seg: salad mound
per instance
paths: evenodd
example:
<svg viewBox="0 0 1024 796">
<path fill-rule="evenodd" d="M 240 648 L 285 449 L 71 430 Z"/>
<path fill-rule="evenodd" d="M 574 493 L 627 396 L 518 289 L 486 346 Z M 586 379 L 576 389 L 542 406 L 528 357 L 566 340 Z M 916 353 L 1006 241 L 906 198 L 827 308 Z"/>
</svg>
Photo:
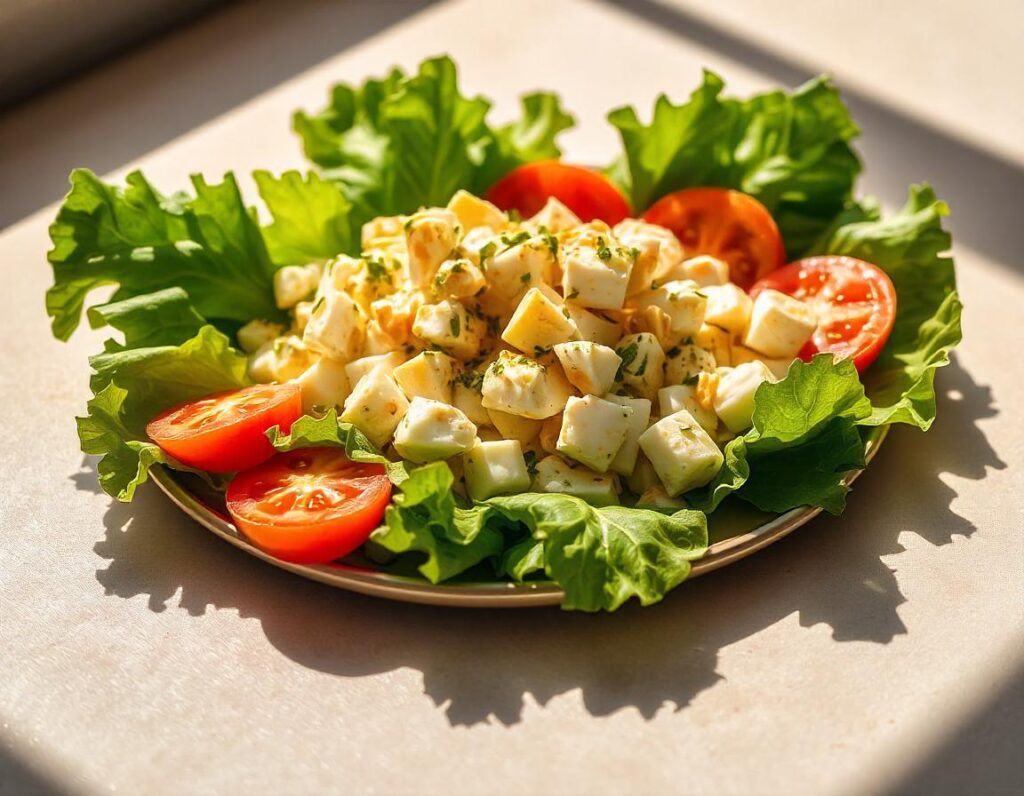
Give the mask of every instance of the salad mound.
<svg viewBox="0 0 1024 796">
<path fill-rule="evenodd" d="M 51 229 L 54 281 L 46 301 L 56 337 L 67 340 L 85 312 L 92 327 L 119 331 L 91 361 L 93 397 L 78 424 L 83 452 L 99 455 L 99 483 L 118 500 L 130 500 L 154 463 L 193 473 L 224 493 L 235 523 L 258 547 L 293 562 L 327 563 L 357 550 L 383 568 L 415 569 L 433 583 L 461 576 L 551 580 L 563 587 L 565 608 L 613 610 L 632 597 L 650 605 L 680 583 L 707 548 L 707 516 L 725 500 L 742 500 L 768 512 L 815 505 L 837 514 L 845 505 L 844 475 L 864 466 L 864 435 L 870 427 L 900 422 L 928 429 L 935 417 L 934 374 L 960 339 L 960 310 L 942 204 L 928 186 L 912 186 L 906 206 L 886 217 L 874 201 L 853 196 L 860 164 L 850 144 L 858 132 L 834 87 L 823 77 L 797 89 L 729 99 L 713 74 L 680 106 L 661 96 L 647 125 L 631 107 L 610 112 L 623 151 L 602 173 L 560 162 L 556 138 L 573 120 L 552 93 L 526 95 L 519 120 L 492 125 L 487 100 L 462 96 L 451 60 L 438 58 L 357 87 L 336 85 L 325 110 L 292 119 L 315 171 L 253 174 L 266 214 L 248 207 L 232 174 L 215 184 L 194 176 L 192 192 L 161 195 L 136 171 L 119 188 L 80 169 Z M 94 289 L 115 286 L 107 301 L 85 307 Z"/>
</svg>

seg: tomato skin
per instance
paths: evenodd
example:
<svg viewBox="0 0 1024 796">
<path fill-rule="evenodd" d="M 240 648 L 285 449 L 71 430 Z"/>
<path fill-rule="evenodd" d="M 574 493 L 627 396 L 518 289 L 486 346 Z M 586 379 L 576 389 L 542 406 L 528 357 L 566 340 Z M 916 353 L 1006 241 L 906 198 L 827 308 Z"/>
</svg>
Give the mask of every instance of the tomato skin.
<svg viewBox="0 0 1024 796">
<path fill-rule="evenodd" d="M 230 482 L 226 496 L 227 507 L 235 523 L 258 548 L 282 560 L 299 564 L 324 564 L 341 558 L 357 549 L 379 525 L 391 496 L 391 484 L 382 465 L 350 461 L 340 448 L 307 448 L 281 453 L 251 469 L 240 473 Z"/>
<path fill-rule="evenodd" d="M 782 265 L 785 260 L 785 250 L 777 225 L 768 210 L 756 199 L 739 191 L 712 187 L 679 190 L 660 199 L 643 214 L 643 220 L 670 229 L 681 242 L 686 256 L 710 255 L 730 264 L 730 280 L 746 289 L 759 279 Z"/>
<path fill-rule="evenodd" d="M 798 355 L 807 362 L 817 353 L 832 352 L 837 359 L 851 358 L 860 373 L 876 360 L 888 339 L 894 325 L 897 302 L 895 289 L 887 274 L 875 265 L 855 258 L 843 256 L 817 256 L 800 260 L 780 268 L 759 281 L 750 291 L 752 298 L 765 289 L 774 289 L 806 301 L 815 308 L 819 321 L 817 330 Z"/>
<path fill-rule="evenodd" d="M 273 385 L 262 384 L 216 394 L 180 404 L 161 413 L 146 426 L 147 435 L 166 452 L 186 465 L 214 473 L 233 472 L 251 467 L 270 458 L 275 452 L 264 433 L 277 424 L 285 434 L 289 431 L 293 422 L 302 415 L 301 393 L 298 386 L 293 384 Z"/>
<path fill-rule="evenodd" d="M 625 198 L 609 180 L 598 172 L 582 167 L 549 160 L 525 164 L 513 170 L 488 190 L 485 198 L 504 211 L 517 210 L 524 219 L 533 216 L 543 208 L 549 197 L 557 198 L 585 222 L 599 219 L 612 226 L 630 215 L 630 207 Z"/>
</svg>

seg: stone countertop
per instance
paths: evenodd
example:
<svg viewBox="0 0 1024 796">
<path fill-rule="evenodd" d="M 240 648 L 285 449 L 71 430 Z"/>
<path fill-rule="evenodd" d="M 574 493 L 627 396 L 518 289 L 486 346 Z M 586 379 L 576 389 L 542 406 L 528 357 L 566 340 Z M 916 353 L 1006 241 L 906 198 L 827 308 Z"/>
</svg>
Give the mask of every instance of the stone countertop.
<svg viewBox="0 0 1024 796">
<path fill-rule="evenodd" d="M 714 793 L 1019 792 L 1024 782 L 1019 753 L 1024 679 L 1023 427 L 1013 407 L 1022 396 L 1024 278 L 1014 217 L 1024 183 L 1020 152 L 998 135 L 987 148 L 976 120 L 962 128 L 945 123 L 949 109 L 975 107 L 967 80 L 949 86 L 933 115 L 918 114 L 913 73 L 880 87 L 878 63 L 860 72 L 831 35 L 904 35 L 914 20 L 901 13 L 884 29 L 826 26 L 827 14 L 772 29 L 767 4 L 749 2 L 741 19 L 701 14 L 692 3 L 466 2 L 237 5 L 0 118 L 0 256 L 10 300 L 0 320 L 0 395 L 9 423 L 0 440 L 0 530 L 0 793 L 365 792 Z M 138 166 L 168 191 L 184 184 L 188 173 L 301 166 L 287 120 L 293 107 L 317 107 L 333 79 L 358 79 L 444 50 L 458 58 L 466 87 L 494 97 L 499 114 L 511 114 L 517 93 L 537 86 L 559 89 L 581 126 L 564 140 L 569 156 L 581 162 L 605 161 L 615 145 L 605 110 L 628 101 L 645 108 L 660 89 L 680 98 L 697 82 L 702 64 L 721 72 L 737 92 L 794 82 L 813 71 L 834 71 L 864 129 L 865 189 L 896 205 L 909 182 L 928 177 L 952 206 L 966 338 L 952 366 L 939 373 L 939 418 L 928 435 L 898 427 L 852 493 L 842 517 L 823 517 L 756 556 L 683 586 L 657 607 L 591 617 L 544 609 L 503 612 L 436 609 L 375 601 L 302 580 L 246 556 L 187 519 L 149 484 L 131 505 L 114 504 L 96 486 L 93 462 L 79 454 L 73 419 L 87 399 L 87 362 L 103 336 L 83 330 L 68 345 L 52 341 L 42 305 L 48 222 L 73 164 L 117 174 Z M 974 54 L 959 65 L 1014 94 L 1022 56 L 986 76 Z M 789 48 L 787 37 L 820 23 L 818 47 Z M 1010 30 L 1022 13 L 1005 5 L 1003 27 Z M 940 58 L 940 48 L 929 45 L 919 56 Z"/>
</svg>

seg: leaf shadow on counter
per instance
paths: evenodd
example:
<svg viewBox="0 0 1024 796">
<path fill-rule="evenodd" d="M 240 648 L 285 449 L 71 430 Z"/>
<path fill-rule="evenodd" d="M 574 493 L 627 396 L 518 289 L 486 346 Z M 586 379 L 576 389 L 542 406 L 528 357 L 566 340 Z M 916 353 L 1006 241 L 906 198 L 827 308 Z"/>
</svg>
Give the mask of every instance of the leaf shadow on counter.
<svg viewBox="0 0 1024 796">
<path fill-rule="evenodd" d="M 303 666 L 340 677 L 357 678 L 407 668 L 422 672 L 424 692 L 454 726 L 495 720 L 508 726 L 521 720 L 527 695 L 542 706 L 557 696 L 579 690 L 586 710 L 601 717 L 631 706 L 648 720 L 666 705 L 679 711 L 719 680 L 719 650 L 796 614 L 802 627 L 826 624 L 837 642 L 862 641 L 884 644 L 907 631 L 897 609 L 904 601 L 893 570 L 881 558 L 901 551 L 899 533 L 911 530 L 937 546 L 974 533 L 975 525 L 951 507 L 957 493 L 937 476 L 943 473 L 979 480 L 989 469 L 1005 467 L 976 423 L 997 413 L 991 393 L 956 364 L 941 373 L 939 419 L 930 434 L 899 428 L 858 483 L 843 517 L 822 517 L 790 537 L 744 561 L 684 585 L 657 607 L 642 609 L 633 604 L 613 615 L 580 615 L 547 608 L 511 611 L 442 609 L 388 602 L 351 594 L 293 576 L 236 551 L 174 509 L 155 488 L 142 489 L 133 505 L 113 504 L 106 514 L 106 536 L 94 549 L 105 562 L 95 575 L 108 595 L 129 599 L 144 594 L 152 611 L 180 608 L 199 618 L 210 609 L 236 609 L 241 617 L 258 619 L 268 642 L 281 654 Z M 907 500 L 907 484 L 913 484 L 914 498 Z M 89 478 L 74 477 L 86 489 Z"/>
</svg>

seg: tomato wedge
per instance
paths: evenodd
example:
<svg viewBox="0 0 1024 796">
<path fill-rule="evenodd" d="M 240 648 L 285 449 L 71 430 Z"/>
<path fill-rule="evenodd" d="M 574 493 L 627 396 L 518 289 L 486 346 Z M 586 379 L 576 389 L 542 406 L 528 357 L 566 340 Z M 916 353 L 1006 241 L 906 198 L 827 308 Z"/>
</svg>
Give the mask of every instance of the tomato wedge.
<svg viewBox="0 0 1024 796">
<path fill-rule="evenodd" d="M 257 385 L 243 389 L 215 394 L 179 405 L 163 412 L 147 425 L 146 434 L 166 452 L 183 463 L 195 468 L 218 473 L 242 470 L 266 460 L 275 453 L 265 435 L 266 430 L 278 424 L 284 432 L 289 431 L 292 423 L 302 415 L 301 393 L 297 384 L 278 385 Z"/>
<path fill-rule="evenodd" d="M 504 211 L 515 210 L 524 218 L 532 216 L 542 209 L 550 197 L 557 198 L 585 222 L 599 219 L 612 226 L 630 215 L 630 208 L 625 198 L 607 178 L 593 170 L 556 161 L 539 161 L 520 166 L 498 181 L 487 193 L 486 198 Z"/>
<path fill-rule="evenodd" d="M 818 317 L 818 326 L 813 336 L 798 354 L 805 362 L 818 352 L 832 352 L 837 359 L 852 358 L 857 369 L 862 372 L 875 361 L 892 332 L 896 311 L 896 292 L 887 274 L 875 265 L 855 258 L 843 256 L 819 256 L 800 260 L 775 271 L 758 282 L 750 292 L 754 297 L 763 289 L 775 289 L 810 303 Z"/>
<path fill-rule="evenodd" d="M 308 448 L 282 453 L 256 467 L 238 474 L 229 485 L 226 498 L 228 510 L 237 525 L 257 547 L 282 560 L 304 564 L 327 563 L 349 554 L 363 543 L 380 523 L 391 496 L 391 484 L 382 465 L 352 462 L 340 448 Z"/>
<path fill-rule="evenodd" d="M 753 197 L 735 190 L 708 187 L 681 190 L 663 197 L 643 214 L 644 220 L 671 230 L 682 243 L 686 256 L 710 255 L 729 263 L 731 281 L 746 289 L 759 279 L 782 265 L 786 259 L 783 243 L 777 226 L 767 209 Z"/>
</svg>

